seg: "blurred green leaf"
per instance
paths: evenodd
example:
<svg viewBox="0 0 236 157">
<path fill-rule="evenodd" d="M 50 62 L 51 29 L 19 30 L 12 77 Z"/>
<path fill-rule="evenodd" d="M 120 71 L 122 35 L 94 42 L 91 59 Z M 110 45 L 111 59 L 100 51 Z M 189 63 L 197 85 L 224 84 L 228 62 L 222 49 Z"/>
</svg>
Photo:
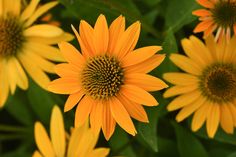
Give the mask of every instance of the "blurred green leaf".
<svg viewBox="0 0 236 157">
<path fill-rule="evenodd" d="M 198 139 L 194 136 L 194 134 L 189 131 L 188 131 L 180 125 L 178 123 L 174 122 L 171 124 L 173 124 L 175 131 L 177 139 L 177 141 L 179 152 L 181 157 L 208 157 L 208 155 L 205 149 Z"/>
<path fill-rule="evenodd" d="M 228 157 L 236 157 L 236 152 L 233 153 L 227 156 Z"/>
<path fill-rule="evenodd" d="M 199 5 L 197 4 L 195 0 L 181 0 L 181 2 L 178 0 L 168 0 L 168 7 L 165 16 L 166 22 L 166 26 L 174 32 L 178 31 L 180 28 L 196 19 L 197 19 L 197 17 L 192 15 L 192 11 L 196 9 Z"/>
</svg>

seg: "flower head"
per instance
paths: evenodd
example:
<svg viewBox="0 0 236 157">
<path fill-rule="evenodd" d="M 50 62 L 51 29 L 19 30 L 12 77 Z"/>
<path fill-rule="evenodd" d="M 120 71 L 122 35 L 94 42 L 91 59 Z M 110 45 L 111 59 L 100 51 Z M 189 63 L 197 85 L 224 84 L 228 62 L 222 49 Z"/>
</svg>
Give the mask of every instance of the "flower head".
<svg viewBox="0 0 236 157">
<path fill-rule="evenodd" d="M 196 131 L 202 127 L 206 120 L 206 128 L 209 137 L 213 138 L 219 125 L 220 124 L 224 131 L 228 133 L 233 133 L 236 122 L 236 55 L 235 51 L 236 37 L 234 36 L 227 45 L 226 42 L 215 43 L 213 35 L 206 38 L 206 46 L 197 37 L 192 36 L 188 39 L 182 39 L 182 45 L 188 57 L 178 54 L 171 54 L 170 59 L 180 68 L 185 72 L 165 73 L 164 78 L 171 83 L 175 85 L 167 90 L 164 94 L 164 97 L 178 96 L 168 105 L 168 110 L 171 111 L 181 109 L 176 118 L 178 123 L 194 113 L 192 121 L 192 130 Z"/>
<path fill-rule="evenodd" d="M 68 62 L 56 66 L 56 72 L 61 78 L 55 80 L 50 84 L 49 89 L 53 92 L 63 94 L 70 94 L 65 106 L 64 111 L 71 110 L 75 105 L 79 103 L 76 110 L 75 117 L 75 126 L 81 126 L 90 114 L 90 123 L 93 130 L 97 133 L 102 129 L 106 139 L 110 138 L 115 129 L 116 122 L 126 131 L 132 135 L 136 135 L 136 130 L 130 116 L 142 122 L 148 122 L 148 118 L 142 104 L 148 106 L 156 106 L 158 104 L 154 97 L 146 91 L 153 91 L 160 90 L 167 87 L 165 83 L 159 79 L 150 75 L 146 74 L 160 64 L 164 60 L 164 55 L 154 54 L 162 48 L 159 46 L 150 46 L 141 48 L 134 50 L 138 40 L 140 31 L 140 22 L 136 22 L 125 30 L 125 19 L 121 16 L 114 20 L 109 28 L 104 15 L 100 15 L 97 20 L 93 29 L 87 22 L 82 20 L 79 29 L 79 33 L 72 27 L 81 47 L 82 55 L 77 49 L 67 42 L 63 42 L 58 46 Z"/>
<path fill-rule="evenodd" d="M 35 139 L 37 146 L 39 150 L 35 151 L 32 157 L 78 157 L 76 156 L 83 157 L 104 157 L 108 155 L 109 151 L 109 149 L 105 148 L 98 148 L 94 149 L 95 146 L 99 136 L 94 134 L 91 129 L 90 127 L 89 129 L 88 123 L 86 123 L 82 126 L 78 128 L 73 128 L 71 132 L 71 135 L 66 135 L 64 128 L 63 116 L 60 110 L 57 106 L 54 106 L 51 117 L 50 128 L 50 132 L 51 140 L 50 140 L 46 131 L 42 124 L 40 122 L 36 122 L 35 125 Z"/>
<path fill-rule="evenodd" d="M 234 31 L 234 34 L 236 34 L 236 1 L 234 0 L 197 0 L 197 2 L 201 5 L 207 9 L 199 9 L 193 12 L 194 15 L 199 16 L 199 20 L 201 21 L 196 27 L 193 32 L 204 32 L 204 36 L 206 37 L 217 29 L 216 40 L 220 39 L 225 36 L 228 40 L 230 39 L 230 35 L 232 30 Z"/>
<path fill-rule="evenodd" d="M 25 7 L 21 6 L 22 0 L 0 0 L 0 65 L 1 69 L 0 74 L 0 86 L 1 90 L 0 95 L 0 108 L 4 105 L 8 97 L 9 91 L 13 94 L 17 86 L 24 90 L 28 88 L 28 80 L 25 71 L 31 76 L 33 80 L 43 88 L 45 88 L 50 81 L 45 72 L 54 73 L 54 64 L 48 60 L 57 61 L 64 61 L 64 60 L 58 49 L 51 46 L 51 45 L 61 41 L 67 41 L 73 39 L 72 35 L 64 32 L 58 27 L 46 24 L 33 24 L 42 14 L 46 12 L 57 4 L 57 2 L 51 2 L 41 6 L 42 7 L 37 7 L 40 0 L 33 0 Z"/>
</svg>

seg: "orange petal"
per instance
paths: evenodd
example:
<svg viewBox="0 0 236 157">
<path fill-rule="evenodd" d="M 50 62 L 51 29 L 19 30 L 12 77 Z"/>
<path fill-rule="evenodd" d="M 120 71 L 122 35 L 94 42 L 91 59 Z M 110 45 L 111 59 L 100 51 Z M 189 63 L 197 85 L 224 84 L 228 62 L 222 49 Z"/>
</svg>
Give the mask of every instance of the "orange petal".
<svg viewBox="0 0 236 157">
<path fill-rule="evenodd" d="M 201 22 L 197 25 L 193 31 L 195 33 L 201 32 L 206 30 L 214 23 L 212 19 L 208 20 L 206 20 Z"/>
<path fill-rule="evenodd" d="M 168 98 L 174 96 L 187 93 L 191 92 L 197 89 L 198 89 L 198 84 L 195 84 L 186 86 L 178 85 L 177 85 L 167 89 L 163 95 L 164 98 Z"/>
<path fill-rule="evenodd" d="M 108 44 L 109 38 L 109 34 L 107 22 L 105 16 L 101 14 L 98 18 L 95 24 L 94 29 L 94 41 L 96 52 L 96 54 L 103 54 L 107 53 Z"/>
<path fill-rule="evenodd" d="M 217 24 L 214 24 L 209 27 L 208 28 L 208 29 L 204 31 L 204 38 L 206 38 L 207 37 L 215 31 L 217 27 Z"/>
<path fill-rule="evenodd" d="M 109 103 L 111 110 L 112 115 L 117 123 L 122 127 L 125 131 L 134 136 L 137 133 L 133 123 L 128 113 L 124 107 L 121 103 L 116 97 L 112 97 L 109 101 Z"/>
<path fill-rule="evenodd" d="M 168 72 L 170 73 L 165 73 L 163 76 L 164 79 L 173 84 L 182 85 L 191 85 L 198 84 L 199 80 L 199 78 L 193 75 L 185 73 L 175 72 Z"/>
<path fill-rule="evenodd" d="M 221 104 L 220 107 L 220 123 L 222 128 L 225 132 L 229 134 L 233 134 L 234 130 L 234 126 L 233 117 L 229 107 L 227 106 L 230 104 Z"/>
<path fill-rule="evenodd" d="M 122 60 L 121 63 L 122 61 L 122 66 L 125 67 L 137 64 L 142 62 L 153 56 L 156 52 L 161 50 L 163 49 L 159 46 L 147 46 L 149 47 L 145 47 L 137 49 L 132 52 L 127 54 Z"/>
<path fill-rule="evenodd" d="M 124 32 L 125 30 L 125 18 L 121 15 L 113 21 L 109 28 L 109 38 L 108 53 L 112 54 L 114 50 L 118 40 Z"/>
<path fill-rule="evenodd" d="M 110 108 L 110 105 L 108 103 L 104 103 L 103 113 L 102 124 L 102 128 L 104 135 L 107 141 L 108 140 L 109 140 L 112 135 L 113 134 L 115 129 L 116 123 L 113 117 L 112 116 Z"/>
<path fill-rule="evenodd" d="M 128 72 L 126 73 L 147 73 L 151 71 L 155 68 L 159 66 L 163 61 L 165 59 L 165 55 L 163 54 L 157 54 L 144 61 L 138 64 L 124 68 L 126 69 L 124 70 Z"/>
<path fill-rule="evenodd" d="M 139 104 L 142 104 L 148 106 L 154 106 L 158 105 L 158 103 L 154 97 L 150 94 L 141 88 L 138 87 L 133 85 L 122 85 L 121 90 L 120 92 L 128 98 L 133 101 Z"/>
<path fill-rule="evenodd" d="M 150 75 L 137 73 L 127 73 L 125 76 L 125 84 L 130 84 L 140 87 L 145 90 L 148 91 L 155 91 L 160 90 L 164 88 L 167 88 L 168 86 L 164 81 L 160 80 L 160 79 Z"/>
<path fill-rule="evenodd" d="M 65 42 L 62 42 L 58 44 L 59 47 L 61 52 L 62 52 L 67 61 L 75 65 L 80 67 L 85 61 L 83 57 L 80 53 L 74 46 L 69 43 Z"/>
<path fill-rule="evenodd" d="M 60 94 L 71 94 L 79 91 L 80 89 L 81 91 L 81 87 L 79 83 L 78 79 L 70 78 L 60 78 L 58 79 L 57 79 L 53 81 L 49 84 L 48 89 L 52 92 Z"/>
<path fill-rule="evenodd" d="M 203 6 L 207 8 L 213 8 L 214 7 L 214 3 L 213 3 L 209 0 L 197 0 L 198 3 Z"/>
<path fill-rule="evenodd" d="M 103 104 L 99 102 L 95 104 L 94 103 L 90 116 L 90 120 L 91 128 L 95 134 L 99 134 L 99 132 L 102 126 L 102 125 L 103 109 L 105 104 Z"/>
<path fill-rule="evenodd" d="M 214 137 L 218 127 L 220 120 L 220 108 L 218 104 L 213 104 L 212 108 L 211 109 L 208 114 L 206 124 L 207 132 L 209 137 L 212 138 Z"/>
<path fill-rule="evenodd" d="M 144 122 L 148 122 L 148 118 L 146 113 L 143 107 L 142 106 L 142 105 L 136 103 L 132 101 L 131 101 L 123 95 L 121 93 L 118 97 L 119 100 L 123 105 L 131 117 L 132 117 L 139 121 Z"/>
<path fill-rule="evenodd" d="M 117 44 L 114 50 L 114 55 L 115 53 L 117 57 L 121 59 L 122 58 L 128 53 L 132 51 L 135 47 L 139 38 L 140 30 L 140 23 L 141 22 L 137 21 L 128 28 L 122 35 L 118 40 Z"/>
<path fill-rule="evenodd" d="M 208 10 L 204 9 L 199 9 L 194 11 L 193 10 L 192 14 L 198 16 L 211 16 L 212 14 L 213 13 Z"/>
<path fill-rule="evenodd" d="M 84 93 L 81 89 L 79 92 L 74 93 L 69 96 L 65 104 L 64 108 L 64 112 L 66 112 L 70 110 L 81 100 L 84 95 Z"/>
<path fill-rule="evenodd" d="M 85 95 L 77 106 L 75 114 L 75 121 L 74 123 L 75 127 L 79 127 L 83 125 L 88 118 L 88 117 L 95 102 L 88 96 Z"/>
<path fill-rule="evenodd" d="M 72 64 L 64 63 L 62 63 L 57 65 L 56 64 L 55 69 L 56 73 L 61 77 L 74 78 L 78 77 L 79 73 L 79 71 L 80 69 L 76 66 Z"/>
</svg>

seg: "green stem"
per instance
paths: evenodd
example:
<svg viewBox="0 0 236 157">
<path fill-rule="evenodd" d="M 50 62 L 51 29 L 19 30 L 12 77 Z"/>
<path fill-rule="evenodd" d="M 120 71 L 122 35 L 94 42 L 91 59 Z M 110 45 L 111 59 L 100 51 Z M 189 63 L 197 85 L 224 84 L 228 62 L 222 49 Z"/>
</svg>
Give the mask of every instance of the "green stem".
<svg viewBox="0 0 236 157">
<path fill-rule="evenodd" d="M 27 132 L 27 129 L 23 127 L 12 126 L 6 125 L 0 125 L 0 132 Z"/>
<path fill-rule="evenodd" d="M 0 141 L 9 140 L 21 139 L 25 137 L 26 136 L 24 136 L 21 134 L 0 134 Z"/>
</svg>

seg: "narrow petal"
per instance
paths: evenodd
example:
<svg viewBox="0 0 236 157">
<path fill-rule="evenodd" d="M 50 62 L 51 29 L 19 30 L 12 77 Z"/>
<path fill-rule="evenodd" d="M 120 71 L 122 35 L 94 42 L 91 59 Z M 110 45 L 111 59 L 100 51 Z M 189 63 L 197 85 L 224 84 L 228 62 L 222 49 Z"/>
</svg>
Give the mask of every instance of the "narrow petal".
<svg viewBox="0 0 236 157">
<path fill-rule="evenodd" d="M 99 134 L 100 130 L 102 126 L 103 110 L 104 110 L 103 107 L 104 109 L 104 104 L 103 104 L 100 102 L 99 102 L 95 104 L 94 105 L 91 112 L 90 117 L 91 128 L 95 134 Z"/>
<path fill-rule="evenodd" d="M 3 0 L 3 8 L 5 13 L 8 14 L 12 14 L 16 16 L 19 16 L 21 9 L 21 0 Z"/>
<path fill-rule="evenodd" d="M 1 79 L 0 84 L 0 90 L 1 88 L 0 96 L 0 108 L 3 107 L 8 97 L 9 93 L 9 80 L 6 74 L 7 73 L 6 69 L 7 69 L 5 64 L 2 63 L 4 62 L 0 61 L 0 81 Z"/>
<path fill-rule="evenodd" d="M 195 33 L 201 32 L 206 30 L 208 28 L 214 23 L 212 19 L 208 20 L 206 20 L 201 22 L 197 25 L 193 31 Z"/>
<path fill-rule="evenodd" d="M 176 117 L 176 120 L 179 122 L 183 121 L 185 119 L 189 116 L 194 112 L 207 101 L 206 100 L 205 98 L 201 96 L 201 97 L 196 100 L 196 101 L 191 104 L 187 105 L 188 106 L 183 107 Z"/>
<path fill-rule="evenodd" d="M 1 17 L 4 12 L 4 9 L 3 5 L 4 7 L 3 1 L 0 1 L 0 15 Z"/>
<path fill-rule="evenodd" d="M 141 25 L 139 21 L 137 21 L 128 28 L 122 35 L 118 40 L 117 44 L 114 50 L 114 54 L 119 58 L 121 59 L 122 58 L 127 54 L 132 51 L 135 47 L 139 38 L 140 30 Z"/>
<path fill-rule="evenodd" d="M 192 103 L 195 101 L 200 97 L 201 93 L 197 90 L 195 90 L 195 91 L 181 95 L 182 96 L 179 96 L 170 102 L 167 108 L 169 112 L 170 111 L 176 110 Z"/>
<path fill-rule="evenodd" d="M 32 156 L 33 157 L 44 157 L 37 151 L 35 151 Z"/>
<path fill-rule="evenodd" d="M 206 123 L 207 133 L 210 138 L 213 138 L 217 130 L 220 120 L 220 108 L 218 104 L 213 104 L 212 108 L 211 109 L 208 114 Z"/>
<path fill-rule="evenodd" d="M 64 112 L 66 112 L 72 109 L 75 105 L 79 103 L 79 101 L 83 98 L 84 94 L 83 90 L 79 90 L 81 91 L 74 93 L 70 95 L 69 96 L 65 104 L 64 108 Z"/>
<path fill-rule="evenodd" d="M 236 106 L 235 106 L 231 103 L 229 104 L 228 105 L 229 109 L 231 113 L 233 120 L 234 126 L 236 126 Z"/>
<path fill-rule="evenodd" d="M 213 35 L 209 35 L 205 40 L 206 44 L 206 46 L 211 54 L 212 58 L 215 60 L 217 59 L 216 55 L 217 54 L 213 52 L 216 52 L 216 43 Z"/>
<path fill-rule="evenodd" d="M 154 97 L 150 94 L 141 88 L 138 87 L 133 85 L 122 85 L 121 90 L 120 92 L 128 98 L 133 101 L 139 104 L 142 104 L 148 106 L 154 106 L 158 105 L 158 103 Z"/>
<path fill-rule="evenodd" d="M 128 72 L 125 76 L 125 84 L 129 84 L 137 86 L 147 91 L 155 91 L 163 89 L 168 87 L 168 85 L 163 81 L 158 78 L 155 77 L 150 75 L 138 73 L 132 73 L 128 74 Z"/>
<path fill-rule="evenodd" d="M 112 97 L 110 101 L 109 99 L 109 103 L 111 110 L 112 115 L 115 120 L 125 131 L 134 136 L 137 132 L 131 119 L 128 113 L 124 107 L 119 100 L 115 97 L 113 97 L 113 99 Z"/>
<path fill-rule="evenodd" d="M 47 24 L 37 24 L 39 25 L 34 25 L 31 27 L 27 28 L 24 32 L 24 34 L 26 37 L 31 36 L 49 37 L 60 36 L 62 33 L 63 35 L 63 30 L 55 26 Z"/>
<path fill-rule="evenodd" d="M 146 113 L 143 107 L 142 106 L 142 105 L 136 103 L 131 101 L 123 95 L 121 94 L 117 97 L 122 104 L 125 108 L 131 117 L 135 118 L 137 120 L 142 122 L 146 122 L 146 123 L 148 122 L 148 118 Z"/>
<path fill-rule="evenodd" d="M 63 54 L 67 61 L 79 67 L 81 67 L 85 61 L 83 57 L 79 51 L 72 45 L 66 42 L 61 42 L 59 45 L 60 50 Z"/>
<path fill-rule="evenodd" d="M 110 150 L 111 149 L 105 148 L 98 148 L 94 150 L 87 156 L 90 157 L 104 157 L 108 155 Z"/>
<path fill-rule="evenodd" d="M 27 27 L 31 25 L 42 15 L 50 9 L 57 5 L 59 3 L 56 1 L 52 2 L 50 2 L 43 5 L 36 10 L 29 18 L 24 25 L 26 26 L 24 27 Z"/>
<path fill-rule="evenodd" d="M 185 85 L 183 86 L 190 85 L 198 84 L 199 80 L 196 76 L 190 74 L 184 73 L 175 72 L 171 72 L 169 73 L 165 73 L 163 76 L 164 79 L 173 84 L 180 85 Z"/>
<path fill-rule="evenodd" d="M 175 64 L 180 68 L 186 72 L 191 73 L 189 74 L 200 75 L 201 73 L 201 69 L 197 63 L 196 63 L 192 60 L 182 55 L 178 54 L 171 54 L 170 58 L 173 63 L 174 61 L 174 65 Z"/>
<path fill-rule="evenodd" d="M 221 104 L 220 107 L 220 124 L 222 128 L 225 132 L 229 134 L 233 134 L 234 130 L 234 126 L 233 117 L 229 107 L 228 108 L 228 104 Z"/>
<path fill-rule="evenodd" d="M 125 68 L 125 69 L 127 72 L 128 73 L 147 73 L 151 71 L 155 68 L 159 66 L 163 61 L 165 59 L 165 55 L 163 54 L 157 54 L 148 59 L 138 64 L 131 66 Z"/>
<path fill-rule="evenodd" d="M 90 97 L 85 95 L 78 105 L 77 106 L 75 114 L 75 127 L 79 127 L 83 125 L 88 118 L 89 115 L 94 104 L 94 102 Z"/>
<path fill-rule="evenodd" d="M 6 69 L 7 73 L 4 75 L 7 75 L 9 83 L 10 89 L 11 94 L 14 94 L 16 89 L 16 84 L 17 84 L 16 82 L 18 78 L 18 76 L 15 71 L 16 71 L 16 67 L 14 63 L 14 57 L 11 58 L 6 61 L 7 66 L 6 64 L 7 70 Z"/>
<path fill-rule="evenodd" d="M 34 12 L 40 1 L 41 0 L 31 0 L 29 4 L 22 13 L 20 19 L 23 21 L 27 20 Z"/>
<path fill-rule="evenodd" d="M 72 64 L 64 63 L 60 63 L 62 64 L 57 64 L 55 67 L 55 71 L 60 77 L 75 78 L 79 76 L 79 71 L 80 69 L 76 66 Z"/>
<path fill-rule="evenodd" d="M 132 52 L 127 54 L 122 60 L 121 62 L 123 67 L 125 67 L 137 64 L 142 62 L 153 56 L 156 52 L 161 50 L 162 48 L 159 46 L 147 46 L 149 47 L 145 47 L 137 49 Z"/>
<path fill-rule="evenodd" d="M 60 107 L 54 106 L 52 112 L 52 114 L 50 124 L 50 134 L 52 143 L 56 156 L 60 156 L 63 157 L 65 154 L 66 143 L 65 138 L 66 138 L 64 126 L 63 117 L 61 112 L 59 108 Z"/>
<path fill-rule="evenodd" d="M 197 0 L 198 3 L 203 6 L 207 8 L 213 8 L 214 7 L 214 3 L 213 3 L 209 0 Z"/>
<path fill-rule="evenodd" d="M 109 38 L 108 53 L 112 54 L 113 53 L 118 40 L 124 32 L 125 30 L 125 16 L 124 18 L 121 14 L 119 17 L 114 20 L 111 24 L 109 28 Z"/>
<path fill-rule="evenodd" d="M 35 124 L 34 131 L 35 137 L 35 141 L 39 150 L 42 154 L 42 155 L 47 157 L 52 156 L 50 157 L 55 156 L 54 150 L 53 149 L 52 144 L 45 129 L 40 122 L 36 122 Z"/>
<path fill-rule="evenodd" d="M 81 90 L 81 86 L 77 78 L 61 78 L 54 80 L 49 84 L 48 89 L 49 90 L 52 92 L 60 94 L 72 94 L 77 92 Z"/>
<path fill-rule="evenodd" d="M 101 14 L 98 18 L 95 24 L 94 29 L 94 41 L 96 52 L 96 54 L 103 54 L 107 53 L 109 38 L 109 32 L 107 22 L 105 16 Z"/>
<path fill-rule="evenodd" d="M 198 84 L 193 84 L 191 85 L 185 86 L 181 86 L 179 85 L 168 88 L 163 95 L 165 97 L 163 98 L 168 98 L 174 96 L 187 93 L 191 92 L 197 89 L 198 89 Z"/>
<path fill-rule="evenodd" d="M 110 106 L 108 103 L 104 103 L 103 112 L 102 125 L 102 129 L 105 137 L 107 141 L 108 140 L 109 140 L 112 135 L 113 134 L 115 129 L 116 123 L 113 117 L 112 116 Z"/>
<path fill-rule="evenodd" d="M 211 16 L 212 14 L 213 13 L 208 10 L 204 9 L 199 9 L 194 11 L 193 10 L 192 14 L 198 16 Z"/>
</svg>

